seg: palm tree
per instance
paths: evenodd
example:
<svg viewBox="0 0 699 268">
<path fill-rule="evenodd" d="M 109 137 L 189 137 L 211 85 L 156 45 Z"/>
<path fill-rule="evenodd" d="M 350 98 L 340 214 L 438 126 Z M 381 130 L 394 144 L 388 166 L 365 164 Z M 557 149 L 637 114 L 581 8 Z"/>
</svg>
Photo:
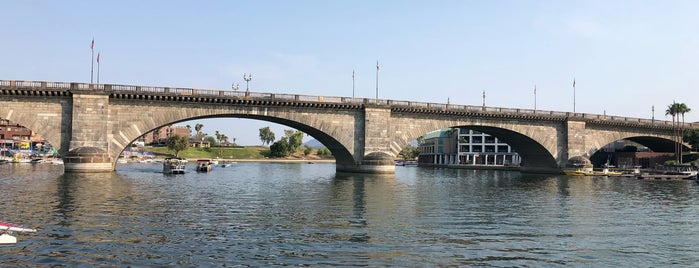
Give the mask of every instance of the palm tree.
<svg viewBox="0 0 699 268">
<path fill-rule="evenodd" d="M 199 139 L 203 139 L 201 130 L 203 129 L 203 124 L 198 123 L 196 124 L 195 124 L 196 138 Z"/>
<path fill-rule="evenodd" d="M 215 137 L 217 141 L 217 145 L 218 143 L 220 147 L 221 138 L 221 134 L 217 129 L 215 132 Z"/>
<path fill-rule="evenodd" d="M 152 140 L 151 144 L 156 143 L 154 144 L 159 144 L 160 142 L 160 136 L 161 128 L 156 128 L 158 129 L 153 130 L 152 135 Z"/>
<path fill-rule="evenodd" d="M 680 104 L 675 102 L 674 102 L 670 105 L 669 105 L 666 111 L 666 116 L 671 114 L 672 118 L 673 138 L 674 145 L 675 161 L 679 163 L 680 158 L 678 154 L 678 149 L 680 145 L 678 141 L 678 132 L 676 126 L 677 122 L 676 117 L 679 113 L 680 108 Z"/>
<path fill-rule="evenodd" d="M 681 103 L 678 105 L 678 109 L 677 111 L 680 115 L 681 113 L 682 121 L 682 125 L 680 125 L 680 130 L 678 134 L 678 140 L 679 144 L 678 148 L 681 156 L 683 149 L 683 147 L 681 143 L 682 142 L 682 138 L 684 135 L 685 130 L 684 126 L 685 122 L 685 114 L 691 111 L 691 110 L 685 103 Z M 682 162 L 682 158 L 680 155 L 679 160 L 680 165 Z"/>
</svg>

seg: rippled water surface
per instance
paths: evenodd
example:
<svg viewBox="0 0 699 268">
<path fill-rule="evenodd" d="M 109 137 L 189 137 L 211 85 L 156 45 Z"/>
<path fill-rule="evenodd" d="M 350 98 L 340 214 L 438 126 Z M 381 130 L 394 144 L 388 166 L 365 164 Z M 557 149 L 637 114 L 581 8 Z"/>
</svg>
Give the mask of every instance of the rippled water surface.
<svg viewBox="0 0 699 268">
<path fill-rule="evenodd" d="M 0 220 L 22 224 L 38 229 L 37 233 L 19 235 L 17 245 L 0 246 L 1 266 L 128 267 L 327 266 L 370 266 L 431 267 L 464 266 L 509 267 L 699 267 L 699 185 L 691 181 L 642 181 L 626 178 L 544 176 L 504 172 L 396 167 L 396 175 L 339 174 L 333 164 L 240 163 L 229 168 L 215 168 L 211 173 L 195 173 L 193 164 L 186 175 L 163 175 L 158 164 L 120 164 L 114 174 L 63 174 L 62 166 L 39 164 L 0 165 Z"/>
</svg>

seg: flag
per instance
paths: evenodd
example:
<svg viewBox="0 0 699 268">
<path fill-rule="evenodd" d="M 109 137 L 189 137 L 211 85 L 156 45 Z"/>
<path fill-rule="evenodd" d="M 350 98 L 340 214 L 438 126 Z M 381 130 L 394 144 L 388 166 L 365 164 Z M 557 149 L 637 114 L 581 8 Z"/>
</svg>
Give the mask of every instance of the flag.
<svg viewBox="0 0 699 268">
<path fill-rule="evenodd" d="M 534 90 L 534 94 L 536 94 L 536 86 L 535 84 Z M 99 56 L 99 55 L 98 54 L 98 56 Z"/>
<path fill-rule="evenodd" d="M 573 82 L 573 86 L 575 89 L 575 83 L 576 85 L 575 78 Z"/>
<path fill-rule="evenodd" d="M 96 61 L 99 63 L 100 61 L 100 55 L 99 51 L 97 57 Z"/>
<path fill-rule="evenodd" d="M 352 79 L 355 80 L 355 72 L 353 69 Z"/>
<path fill-rule="evenodd" d="M 376 66 L 378 72 L 379 70 L 379 63 L 377 60 L 377 65 Z"/>
<path fill-rule="evenodd" d="M 94 38 L 93 38 L 90 46 L 91 50 L 94 49 Z"/>
</svg>

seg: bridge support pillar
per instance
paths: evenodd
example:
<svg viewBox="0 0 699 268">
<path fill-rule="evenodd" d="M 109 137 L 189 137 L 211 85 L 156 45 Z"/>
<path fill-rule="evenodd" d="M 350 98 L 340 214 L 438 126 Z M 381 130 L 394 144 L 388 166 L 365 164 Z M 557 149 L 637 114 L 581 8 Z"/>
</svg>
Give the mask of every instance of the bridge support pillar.
<svg viewBox="0 0 699 268">
<path fill-rule="evenodd" d="M 67 172 L 88 173 L 105 172 L 110 172 L 114 170 L 113 162 L 111 158 L 107 153 L 107 152 L 101 149 L 93 147 L 82 147 L 73 150 L 63 157 L 64 165 L 64 171 Z"/>
<path fill-rule="evenodd" d="M 574 162 L 581 158 L 589 159 L 590 155 L 586 151 L 586 123 L 583 121 L 570 120 L 570 119 L 566 121 L 566 146 L 567 150 L 565 151 L 563 156 L 560 160 L 559 167 L 563 168 L 567 167 L 571 165 L 571 161 Z"/>
<path fill-rule="evenodd" d="M 336 163 L 336 170 L 341 172 L 360 173 L 387 174 L 391 174 L 395 173 L 395 163 L 393 158 L 385 154 L 381 153 L 373 153 L 365 156 L 359 165 L 343 165 L 339 163 Z"/>
<path fill-rule="evenodd" d="M 108 139 L 108 135 L 110 132 L 108 107 L 109 103 L 109 99 L 108 95 L 94 94 L 81 94 L 73 93 L 73 106 L 72 113 L 64 116 L 71 116 L 68 122 L 72 122 L 72 131 L 69 142 L 70 151 L 65 154 L 63 158 L 65 172 L 109 172 L 113 171 L 115 162 L 109 154 Z"/>
</svg>

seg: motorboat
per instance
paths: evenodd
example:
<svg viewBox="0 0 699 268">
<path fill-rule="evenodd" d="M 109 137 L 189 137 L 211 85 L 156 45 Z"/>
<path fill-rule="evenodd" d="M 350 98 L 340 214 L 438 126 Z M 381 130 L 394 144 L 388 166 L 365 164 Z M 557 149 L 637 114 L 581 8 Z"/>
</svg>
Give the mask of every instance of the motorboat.
<svg viewBox="0 0 699 268">
<path fill-rule="evenodd" d="M 165 158 L 163 162 L 163 173 L 168 174 L 184 174 L 185 172 L 186 161 L 182 158 Z"/>
<path fill-rule="evenodd" d="M 212 170 L 213 163 L 212 162 L 210 159 L 198 159 L 196 163 L 196 171 L 199 172 L 208 172 Z"/>
<path fill-rule="evenodd" d="M 29 228 L 22 226 L 4 222 L 0 222 L 0 244 L 14 244 L 17 242 L 17 238 L 12 234 L 15 232 L 36 232 L 36 229 Z"/>
<path fill-rule="evenodd" d="M 236 162 L 231 162 L 225 161 L 226 162 L 222 162 L 218 165 L 223 168 L 224 168 L 232 166 L 233 163 L 234 163 Z"/>
</svg>

